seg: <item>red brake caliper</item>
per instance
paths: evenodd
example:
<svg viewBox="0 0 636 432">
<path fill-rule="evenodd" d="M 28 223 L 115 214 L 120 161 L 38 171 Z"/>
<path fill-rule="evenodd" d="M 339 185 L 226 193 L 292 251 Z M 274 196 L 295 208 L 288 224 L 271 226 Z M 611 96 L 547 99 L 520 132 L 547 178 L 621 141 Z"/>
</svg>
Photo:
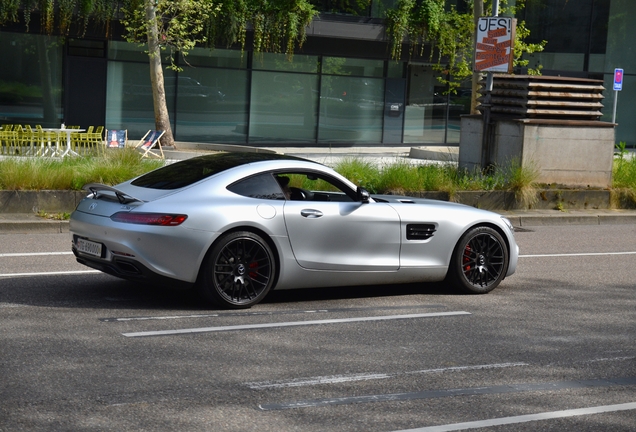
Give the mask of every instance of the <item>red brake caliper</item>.
<svg viewBox="0 0 636 432">
<path fill-rule="evenodd" d="M 251 279 L 256 279 L 257 275 L 257 273 L 256 269 L 258 268 L 258 264 L 256 261 L 252 261 L 249 265 L 249 270 L 250 268 L 249 275 Z"/>
<path fill-rule="evenodd" d="M 466 245 L 463 256 L 463 263 L 465 271 L 469 271 L 471 270 L 471 266 L 466 264 L 469 264 L 471 259 L 470 258 L 471 251 L 472 251 L 470 246 Z"/>
</svg>

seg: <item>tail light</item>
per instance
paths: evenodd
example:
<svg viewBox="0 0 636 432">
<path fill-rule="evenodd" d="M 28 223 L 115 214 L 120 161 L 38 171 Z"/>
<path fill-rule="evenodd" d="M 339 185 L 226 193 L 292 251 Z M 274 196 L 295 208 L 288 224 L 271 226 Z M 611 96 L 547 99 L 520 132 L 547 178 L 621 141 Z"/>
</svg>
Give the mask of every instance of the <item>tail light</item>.
<svg viewBox="0 0 636 432">
<path fill-rule="evenodd" d="M 183 223 L 187 219 L 187 215 L 179 214 L 149 213 L 117 212 L 109 218 L 115 222 L 146 225 L 169 226 L 177 226 Z"/>
</svg>

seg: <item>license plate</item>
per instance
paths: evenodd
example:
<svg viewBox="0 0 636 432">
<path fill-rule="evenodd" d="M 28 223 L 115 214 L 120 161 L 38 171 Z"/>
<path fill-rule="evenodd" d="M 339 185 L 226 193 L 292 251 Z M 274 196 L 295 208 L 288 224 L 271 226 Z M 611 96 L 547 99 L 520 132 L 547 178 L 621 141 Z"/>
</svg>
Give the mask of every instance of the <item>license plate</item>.
<svg viewBox="0 0 636 432">
<path fill-rule="evenodd" d="M 79 238 L 76 243 L 77 250 L 82 253 L 98 257 L 102 257 L 102 244 Z"/>
</svg>

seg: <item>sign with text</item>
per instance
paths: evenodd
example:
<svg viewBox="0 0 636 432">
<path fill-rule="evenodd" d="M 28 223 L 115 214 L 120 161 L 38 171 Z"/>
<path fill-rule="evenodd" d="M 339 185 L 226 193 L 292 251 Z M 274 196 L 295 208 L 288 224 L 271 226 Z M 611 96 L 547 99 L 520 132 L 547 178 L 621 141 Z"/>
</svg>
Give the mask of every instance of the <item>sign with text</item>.
<svg viewBox="0 0 636 432">
<path fill-rule="evenodd" d="M 476 41 L 475 52 L 474 71 L 479 72 L 491 72 L 512 73 L 513 49 L 515 37 L 516 23 L 516 19 L 508 17 L 484 17 L 479 19 L 476 31 Z"/>
</svg>

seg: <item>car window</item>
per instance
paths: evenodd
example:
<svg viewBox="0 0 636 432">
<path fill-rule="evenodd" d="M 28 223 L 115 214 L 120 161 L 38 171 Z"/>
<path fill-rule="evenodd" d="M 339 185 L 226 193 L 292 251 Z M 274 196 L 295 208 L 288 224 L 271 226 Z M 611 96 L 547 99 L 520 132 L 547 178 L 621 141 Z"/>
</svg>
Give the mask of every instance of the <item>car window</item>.
<svg viewBox="0 0 636 432">
<path fill-rule="evenodd" d="M 276 177 L 289 179 L 287 186 L 289 190 L 288 195 L 288 199 L 295 201 L 328 201 L 351 202 L 356 200 L 356 193 L 336 178 L 324 174 L 304 171 L 286 171 L 276 173 Z"/>
<path fill-rule="evenodd" d="M 168 165 L 143 175 L 130 183 L 135 186 L 156 189 L 172 190 L 188 186 L 209 177 L 229 169 L 248 163 L 269 160 L 280 160 L 285 159 L 290 160 L 298 158 L 283 155 L 262 153 L 220 153 L 218 154 L 209 155 L 192 158 Z"/>
<path fill-rule="evenodd" d="M 270 173 L 266 173 L 241 180 L 227 187 L 227 189 L 234 193 L 247 197 L 263 199 L 278 200 L 284 200 L 285 198 L 283 191 L 280 184 L 277 181 Z"/>
</svg>

